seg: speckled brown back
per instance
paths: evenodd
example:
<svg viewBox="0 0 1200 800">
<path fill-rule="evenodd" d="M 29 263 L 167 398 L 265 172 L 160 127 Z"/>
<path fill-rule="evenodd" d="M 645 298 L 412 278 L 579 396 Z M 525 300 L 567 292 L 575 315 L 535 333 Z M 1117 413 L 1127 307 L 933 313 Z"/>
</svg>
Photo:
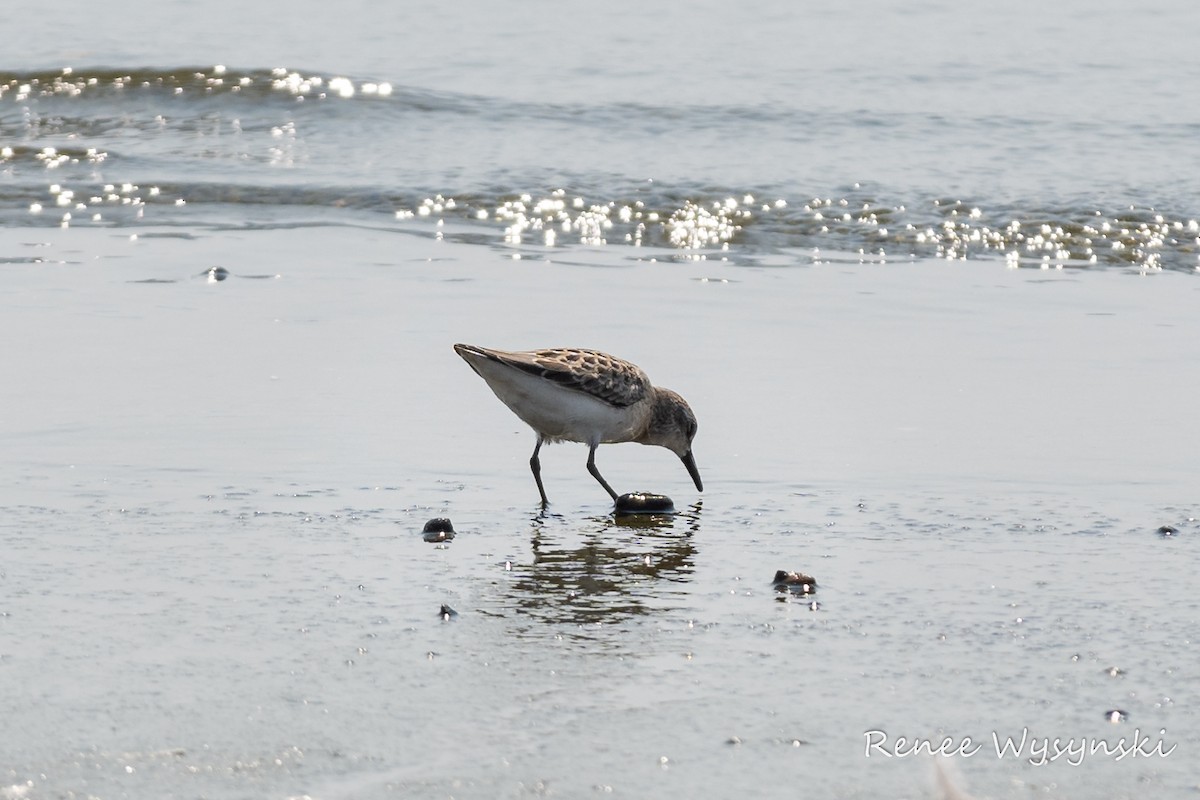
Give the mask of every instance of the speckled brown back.
<svg viewBox="0 0 1200 800">
<path fill-rule="evenodd" d="M 651 384 L 645 373 L 633 364 L 598 351 L 572 348 L 542 349 L 531 353 L 494 353 L 501 360 L 525 371 L 553 381 L 562 386 L 583 392 L 619 408 L 628 407 L 646 398 L 649 393 Z"/>
</svg>

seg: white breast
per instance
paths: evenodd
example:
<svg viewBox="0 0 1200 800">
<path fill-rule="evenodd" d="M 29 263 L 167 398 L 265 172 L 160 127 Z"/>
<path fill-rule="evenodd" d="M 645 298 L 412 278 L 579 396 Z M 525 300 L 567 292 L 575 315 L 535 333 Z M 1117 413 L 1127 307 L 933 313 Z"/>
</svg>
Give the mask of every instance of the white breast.
<svg viewBox="0 0 1200 800">
<path fill-rule="evenodd" d="M 593 443 L 630 441 L 643 427 L 649 404 L 644 402 L 625 408 L 618 408 L 579 391 L 565 388 L 551 381 L 491 360 L 477 359 L 472 363 L 500 400 L 536 431 L 549 439 Z"/>
</svg>

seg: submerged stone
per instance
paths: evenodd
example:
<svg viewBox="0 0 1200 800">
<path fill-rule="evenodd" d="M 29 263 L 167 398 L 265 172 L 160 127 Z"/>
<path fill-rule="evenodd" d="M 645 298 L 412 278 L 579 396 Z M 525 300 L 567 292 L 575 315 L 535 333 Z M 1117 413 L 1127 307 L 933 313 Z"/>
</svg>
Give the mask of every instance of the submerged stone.
<svg viewBox="0 0 1200 800">
<path fill-rule="evenodd" d="M 642 492 L 633 492 L 624 494 L 618 497 L 615 503 L 615 510 L 617 514 L 671 514 L 675 513 L 673 502 L 668 496 Z"/>
<path fill-rule="evenodd" d="M 423 529 L 423 537 L 426 542 L 442 542 L 452 540 L 455 535 L 451 520 L 447 518 L 434 518 L 426 522 Z"/>
</svg>

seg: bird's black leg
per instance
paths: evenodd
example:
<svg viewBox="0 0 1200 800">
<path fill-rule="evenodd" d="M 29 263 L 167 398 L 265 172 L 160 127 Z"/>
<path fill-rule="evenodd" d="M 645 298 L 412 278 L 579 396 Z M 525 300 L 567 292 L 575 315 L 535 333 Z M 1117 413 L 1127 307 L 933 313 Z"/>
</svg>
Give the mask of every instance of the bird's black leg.
<svg viewBox="0 0 1200 800">
<path fill-rule="evenodd" d="M 548 505 L 548 500 L 543 485 L 540 473 L 540 467 L 539 452 L 544 440 L 540 434 L 529 462 L 533 474 L 541 497 L 542 506 Z"/>
<path fill-rule="evenodd" d="M 587 463 L 588 470 L 591 474 L 603 487 L 610 495 L 615 502 L 618 498 L 617 494 L 602 476 L 597 468 L 595 464 L 595 452 L 598 445 L 590 445 L 589 456 Z"/>
</svg>

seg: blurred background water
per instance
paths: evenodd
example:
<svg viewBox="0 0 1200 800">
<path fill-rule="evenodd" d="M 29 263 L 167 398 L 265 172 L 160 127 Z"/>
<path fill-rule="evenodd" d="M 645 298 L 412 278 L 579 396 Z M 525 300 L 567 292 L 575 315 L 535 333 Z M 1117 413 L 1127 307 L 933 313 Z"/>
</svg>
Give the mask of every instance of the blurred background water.
<svg viewBox="0 0 1200 800">
<path fill-rule="evenodd" d="M 320 223 L 395 225 L 439 196 L 454 199 L 447 216 L 470 222 L 485 241 L 559 242 L 660 243 L 700 250 L 730 245 L 733 257 L 751 261 L 782 249 L 845 251 L 876 259 L 997 254 L 1035 264 L 1197 269 L 1200 115 L 1187 90 L 1198 78 L 1188 32 L 1200 13 L 1182 1 L 1139 12 L 1083 2 L 965 10 L 951 3 L 767 4 L 748 12 L 705 1 L 682 10 L 618 4 L 599 13 L 570 11 L 540 2 L 505 8 L 482 3 L 440 8 L 350 2 L 333 13 L 318 4 L 271 9 L 219 3 L 168 11 L 146 3 L 114 17 L 81 3 L 15 12 L 22 48 L 0 75 L 0 219 L 6 225 L 125 224 L 133 217 L 181 226 Z"/>
</svg>

